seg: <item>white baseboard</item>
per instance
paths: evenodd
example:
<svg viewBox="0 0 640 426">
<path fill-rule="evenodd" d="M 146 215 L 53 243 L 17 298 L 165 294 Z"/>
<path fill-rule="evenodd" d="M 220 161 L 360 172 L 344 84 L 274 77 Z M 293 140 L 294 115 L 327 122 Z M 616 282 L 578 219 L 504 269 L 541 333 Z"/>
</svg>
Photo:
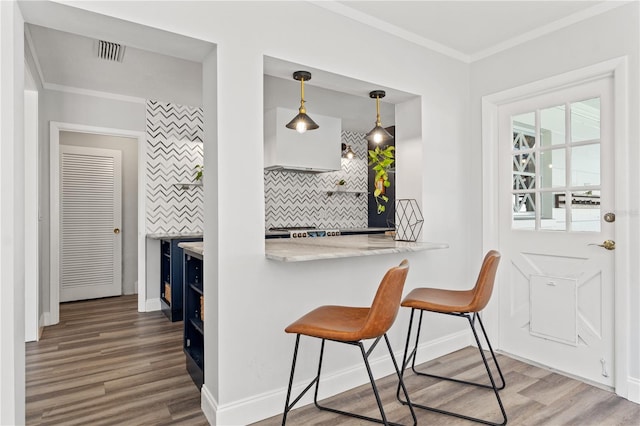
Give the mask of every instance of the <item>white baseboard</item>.
<svg viewBox="0 0 640 426">
<path fill-rule="evenodd" d="M 635 378 L 631 377 L 628 377 L 628 390 L 627 399 L 637 404 L 640 404 L 640 379 Z"/>
<path fill-rule="evenodd" d="M 218 424 L 216 415 L 218 408 L 217 402 L 204 383 L 201 389 L 201 408 L 206 418 L 210 425 L 216 425 Z"/>
<path fill-rule="evenodd" d="M 42 313 L 39 318 L 38 327 L 38 331 L 37 340 L 39 341 L 41 338 L 44 328 L 44 327 L 47 323 L 47 313 Z"/>
<path fill-rule="evenodd" d="M 284 387 L 230 403 L 218 406 L 206 387 L 202 386 L 201 408 L 211 424 L 230 425 L 244 425 L 259 421 L 282 413 L 287 389 Z M 322 376 L 319 399 L 323 399 L 354 388 L 369 382 L 361 364 L 352 367 Z M 420 345 L 416 362 L 421 363 L 434 359 L 468 346 L 470 342 L 470 334 L 467 329 Z M 394 373 L 394 367 L 388 354 L 370 360 L 371 367 L 375 377 L 380 378 Z M 313 391 L 309 391 L 297 404 L 296 409 L 312 402 Z M 300 393 L 308 383 L 295 383 L 291 394 L 294 396 Z M 401 363 L 403 352 L 394 351 L 397 362 Z M 385 348 L 384 342 L 379 342 L 379 348 Z M 288 377 L 283 377 L 285 384 Z M 375 350 L 384 353 L 382 349 Z"/>
<path fill-rule="evenodd" d="M 43 326 L 48 326 L 53 325 L 51 322 L 51 316 L 50 312 L 45 312 L 42 314 L 43 322 Z"/>
<path fill-rule="evenodd" d="M 155 298 L 157 299 L 147 299 L 145 305 L 145 312 L 149 312 L 161 310 L 161 302 L 159 298 Z"/>
</svg>

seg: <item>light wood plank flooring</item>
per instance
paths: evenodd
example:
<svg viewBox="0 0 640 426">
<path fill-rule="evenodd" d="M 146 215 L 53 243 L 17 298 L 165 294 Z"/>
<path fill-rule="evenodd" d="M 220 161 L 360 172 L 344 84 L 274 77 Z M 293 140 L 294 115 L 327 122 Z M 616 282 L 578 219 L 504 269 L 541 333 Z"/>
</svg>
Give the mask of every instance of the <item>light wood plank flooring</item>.
<svg viewBox="0 0 640 426">
<path fill-rule="evenodd" d="M 41 341 L 26 344 L 26 421 L 28 425 L 139 425 L 143 424 L 164 425 L 172 424 L 201 425 L 208 424 L 200 409 L 200 393 L 185 370 L 185 359 L 182 349 L 183 322 L 171 323 L 161 312 L 137 313 L 137 295 L 60 304 L 60 324 L 45 328 Z"/>
<path fill-rule="evenodd" d="M 640 406 L 617 396 L 612 393 L 499 354 L 498 358 L 508 386 L 500 394 L 508 416 L 508 425 L 547 426 L 573 425 L 578 426 L 608 426 L 623 425 L 640 426 Z M 405 374 L 405 382 L 413 401 L 451 411 L 457 411 L 476 417 L 482 417 L 495 422 L 501 422 L 500 412 L 492 391 L 435 379 L 419 377 L 408 370 Z M 430 373 L 473 381 L 489 381 L 477 349 L 469 347 L 419 366 L 419 370 L 429 369 Z M 322 405 L 379 418 L 380 414 L 369 384 L 357 388 L 323 401 Z M 291 411 L 287 419 L 287 425 L 363 425 L 362 421 L 319 410 L 311 404 Z M 409 410 L 395 399 L 397 380 L 393 375 L 376 381 L 388 420 L 406 425 L 413 424 Z M 467 426 L 480 424 L 423 410 L 415 409 L 419 425 L 454 425 Z M 269 426 L 281 424 L 282 415 L 256 423 L 252 426 Z M 329 356 L 330 347 L 326 347 L 325 357 Z"/>
<path fill-rule="evenodd" d="M 206 420 L 200 410 L 200 394 L 185 370 L 182 348 L 182 322 L 170 323 L 161 312 L 138 313 L 136 295 L 90 301 L 61 304 L 61 324 L 46 328 L 41 341 L 26 344 L 27 425 L 170 425 L 207 425 Z M 618 425 L 640 426 L 640 406 L 618 397 L 614 394 L 552 372 L 500 355 L 499 360 L 507 381 L 507 388 L 500 392 L 509 417 L 509 424 L 530 426 L 583 425 L 613 426 Z M 433 379 L 422 379 L 407 371 L 405 378 L 413 399 L 420 402 L 498 420 L 498 408 L 489 391 Z M 472 380 L 482 380 L 484 368 L 475 349 L 466 348 L 421 366 L 436 374 L 449 374 Z M 379 415 L 369 386 L 365 385 L 324 401 L 327 405 L 358 412 L 371 416 Z M 320 411 L 311 405 L 290 412 L 287 425 L 362 425 L 362 421 Z M 391 376 L 377 380 L 389 420 L 410 424 L 409 410 L 395 400 L 396 379 Z M 470 425 L 474 423 L 417 409 L 418 423 L 422 425 Z M 254 424 L 258 426 L 279 425 L 282 419 L 279 415 Z M 282 377 L 284 386 L 289 377 Z"/>
</svg>

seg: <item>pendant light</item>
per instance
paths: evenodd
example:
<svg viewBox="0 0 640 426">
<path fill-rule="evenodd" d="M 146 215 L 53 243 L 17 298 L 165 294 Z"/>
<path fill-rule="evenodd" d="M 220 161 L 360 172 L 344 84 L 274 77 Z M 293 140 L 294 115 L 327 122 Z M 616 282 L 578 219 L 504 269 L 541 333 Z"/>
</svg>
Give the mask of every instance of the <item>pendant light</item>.
<svg viewBox="0 0 640 426">
<path fill-rule="evenodd" d="M 377 113 L 375 127 L 366 135 L 365 139 L 370 142 L 378 144 L 389 141 L 394 137 L 381 126 L 380 111 L 380 99 L 385 97 L 386 93 L 382 90 L 376 90 L 369 93 L 370 98 L 376 98 L 376 109 Z"/>
<path fill-rule="evenodd" d="M 304 95 L 304 81 L 309 81 L 311 78 L 311 73 L 306 71 L 297 71 L 292 74 L 294 79 L 301 82 L 301 98 L 299 110 L 299 114 L 294 117 L 286 126 L 287 128 L 296 130 L 300 133 L 303 133 L 308 130 L 313 130 L 320 127 L 306 114 Z"/>
<path fill-rule="evenodd" d="M 352 149 L 351 146 L 344 143 L 341 144 L 342 154 L 342 158 L 351 159 L 355 158 L 355 153 Z"/>
</svg>

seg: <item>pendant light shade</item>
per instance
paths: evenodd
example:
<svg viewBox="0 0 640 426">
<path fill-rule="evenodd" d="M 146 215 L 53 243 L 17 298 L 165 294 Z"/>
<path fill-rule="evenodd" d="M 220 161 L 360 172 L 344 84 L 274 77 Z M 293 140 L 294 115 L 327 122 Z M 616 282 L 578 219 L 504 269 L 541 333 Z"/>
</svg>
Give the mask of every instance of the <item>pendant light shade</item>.
<svg viewBox="0 0 640 426">
<path fill-rule="evenodd" d="M 299 114 L 294 117 L 286 126 L 287 128 L 295 130 L 301 133 L 303 133 L 308 130 L 313 130 L 320 127 L 306 114 L 304 95 L 304 81 L 309 81 L 311 78 L 311 73 L 306 71 L 297 71 L 292 74 L 294 79 L 301 82 L 301 98 L 299 110 Z"/>
<path fill-rule="evenodd" d="M 344 143 L 341 144 L 342 154 L 342 158 L 351 159 L 355 158 L 356 154 L 355 153 L 352 149 L 351 146 Z"/>
<path fill-rule="evenodd" d="M 365 138 L 367 141 L 379 144 L 389 141 L 394 138 L 391 134 L 382 127 L 380 116 L 380 99 L 385 97 L 386 93 L 382 90 L 376 90 L 369 93 L 370 98 L 376 98 L 376 109 L 377 113 L 375 127 L 367 134 Z"/>
</svg>

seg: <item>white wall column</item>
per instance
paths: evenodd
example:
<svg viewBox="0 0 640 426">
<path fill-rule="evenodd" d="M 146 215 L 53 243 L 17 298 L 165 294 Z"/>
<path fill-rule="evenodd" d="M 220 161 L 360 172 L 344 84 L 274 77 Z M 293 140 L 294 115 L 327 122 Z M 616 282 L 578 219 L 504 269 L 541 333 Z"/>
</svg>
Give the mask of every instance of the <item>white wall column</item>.
<svg viewBox="0 0 640 426">
<path fill-rule="evenodd" d="M 2 296 L 0 302 L 0 423 L 6 425 L 23 424 L 25 417 L 25 371 L 24 326 L 25 322 L 24 303 L 24 182 L 22 168 L 24 161 L 23 131 L 24 75 L 24 22 L 16 1 L 7 2 L 3 1 L 0 5 L 0 94 L 0 186 L 0 198 L 2 205 L 0 212 L 0 277 L 2 277 Z"/>
</svg>

